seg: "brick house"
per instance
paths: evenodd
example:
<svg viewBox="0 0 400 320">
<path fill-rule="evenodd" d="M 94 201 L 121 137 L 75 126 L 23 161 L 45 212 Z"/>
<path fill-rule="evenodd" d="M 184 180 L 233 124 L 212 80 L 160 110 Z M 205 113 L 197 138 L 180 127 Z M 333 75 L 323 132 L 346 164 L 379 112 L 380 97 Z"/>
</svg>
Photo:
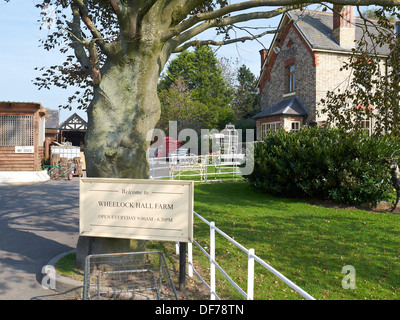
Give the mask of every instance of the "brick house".
<svg viewBox="0 0 400 320">
<path fill-rule="evenodd" d="M 291 11 L 283 15 L 276 34 L 269 49 L 260 51 L 262 68 L 258 83 L 261 99 L 261 112 L 253 117 L 257 122 L 256 137 L 260 140 L 266 133 L 282 128 L 297 131 L 304 125 L 323 125 L 326 121 L 326 116 L 317 113 L 319 107 L 318 102 L 326 96 L 326 92 L 341 86 L 349 75 L 349 71 L 339 71 L 344 63 L 350 56 L 357 40 L 361 39 L 363 32 L 361 27 L 363 20 L 354 16 L 352 6 L 344 6 L 340 15 L 335 12 L 302 11 L 298 10 Z M 383 62 L 389 51 L 386 47 L 377 48 L 378 55 L 382 57 Z M 372 125 L 372 120 L 366 119 L 363 125 L 371 131 Z"/>
</svg>

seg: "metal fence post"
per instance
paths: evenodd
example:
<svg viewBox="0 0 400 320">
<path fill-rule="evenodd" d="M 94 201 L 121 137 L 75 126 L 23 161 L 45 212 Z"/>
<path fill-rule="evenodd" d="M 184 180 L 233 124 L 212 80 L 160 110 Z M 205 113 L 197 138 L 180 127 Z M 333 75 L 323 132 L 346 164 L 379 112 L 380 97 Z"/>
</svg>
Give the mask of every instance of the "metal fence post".
<svg viewBox="0 0 400 320">
<path fill-rule="evenodd" d="M 257 262 L 263 267 L 274 275 L 276 276 L 308 300 L 315 300 L 315 299 L 276 270 L 256 255 L 254 249 L 247 249 L 216 227 L 214 222 L 210 222 L 205 219 L 194 211 L 194 215 L 210 226 L 210 252 L 209 254 L 205 248 L 201 247 L 199 243 L 193 240 L 193 244 L 195 244 L 210 261 L 210 286 L 201 276 L 193 265 L 193 270 L 210 291 L 211 296 L 210 299 L 213 300 L 220 299 L 216 292 L 216 280 L 215 272 L 216 268 L 220 271 L 225 278 L 230 282 L 241 295 L 249 300 L 254 300 L 254 286 L 255 262 Z M 215 232 L 217 232 L 231 243 L 248 255 L 247 293 L 238 285 L 231 278 L 216 262 L 215 257 Z"/>
<path fill-rule="evenodd" d="M 89 255 L 85 258 L 84 275 L 83 294 L 83 300 L 89 300 L 89 292 L 90 280 L 87 275 L 91 274 L 90 273 L 90 264 L 89 266 L 90 261 L 90 257 Z"/>
<path fill-rule="evenodd" d="M 211 300 L 216 300 L 216 294 L 215 296 L 216 289 L 216 285 L 215 264 L 215 223 L 211 221 L 210 226 L 210 278 L 211 296 Z"/>
<path fill-rule="evenodd" d="M 247 294 L 247 300 L 253 300 L 254 298 L 254 259 L 255 251 L 252 247 L 248 252 L 248 265 Z"/>
<path fill-rule="evenodd" d="M 205 158 L 205 180 L 207 183 L 208 175 L 207 177 L 208 173 L 209 158 L 207 155 Z"/>
</svg>

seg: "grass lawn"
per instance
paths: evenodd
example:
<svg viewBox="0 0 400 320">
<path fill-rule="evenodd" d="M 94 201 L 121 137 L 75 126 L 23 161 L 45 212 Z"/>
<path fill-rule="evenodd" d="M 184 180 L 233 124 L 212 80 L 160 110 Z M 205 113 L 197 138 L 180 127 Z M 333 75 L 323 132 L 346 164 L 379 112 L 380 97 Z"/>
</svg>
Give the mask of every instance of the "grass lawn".
<svg viewBox="0 0 400 320">
<path fill-rule="evenodd" d="M 317 299 L 400 299 L 400 215 L 391 213 L 381 213 L 350 209 L 334 209 L 309 204 L 301 200 L 279 198 L 256 192 L 247 183 L 215 183 L 195 185 L 195 211 L 209 221 L 214 221 L 216 226 L 247 248 L 254 248 L 257 255 Z M 244 253 L 232 245 L 221 236 L 217 235 L 216 252 L 216 260 L 246 292 L 247 266 L 247 258 Z M 255 299 L 302 299 L 303 297 L 293 291 L 290 287 L 256 263 Z M 241 299 L 242 297 L 217 271 L 217 292 L 221 297 L 231 299 Z M 195 217 L 194 238 L 204 247 L 209 247 L 209 227 L 199 219 Z M 342 280 L 345 275 L 340 272 L 345 265 L 354 266 L 356 273 L 356 289 L 342 289 Z M 208 274 L 209 264 L 199 250 L 193 245 L 194 262 Z"/>
<path fill-rule="evenodd" d="M 372 212 L 354 209 L 336 209 L 313 205 L 301 200 L 280 198 L 256 192 L 246 183 L 234 183 L 195 184 L 195 211 L 209 221 L 214 221 L 217 227 L 247 248 L 253 248 L 258 256 L 314 297 L 318 299 L 344 299 L 371 300 L 378 299 L 387 300 L 400 299 L 400 214 Z M 216 233 L 216 260 L 227 273 L 246 291 L 247 283 L 247 258 L 245 254 Z M 287 285 L 256 262 L 255 286 L 254 299 L 304 299 Z M 217 269 L 217 294 L 224 299 L 240 299 L 244 298 L 223 277 Z M 179 268 L 174 257 L 175 243 L 155 241 L 148 243 L 147 250 L 157 250 L 164 251 L 170 267 Z M 209 227 L 196 216 L 194 222 L 194 239 L 209 251 Z M 82 281 L 82 270 L 75 270 L 75 255 L 68 255 L 55 267 L 63 275 L 77 274 Z M 354 266 L 356 273 L 356 289 L 346 289 L 342 288 L 342 279 L 346 276 L 340 272 L 345 265 Z M 203 273 L 205 278 L 209 281 L 209 262 L 196 246 L 193 246 L 194 262 Z"/>
</svg>

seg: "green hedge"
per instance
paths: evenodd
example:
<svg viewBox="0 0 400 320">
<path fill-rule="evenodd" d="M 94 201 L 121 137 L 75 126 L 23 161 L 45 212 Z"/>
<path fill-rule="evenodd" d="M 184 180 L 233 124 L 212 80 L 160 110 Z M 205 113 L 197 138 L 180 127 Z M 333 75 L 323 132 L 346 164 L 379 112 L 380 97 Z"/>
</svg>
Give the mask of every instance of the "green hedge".
<svg viewBox="0 0 400 320">
<path fill-rule="evenodd" d="M 277 195 L 293 197 L 309 197 L 349 204 L 374 203 L 385 199 L 392 188 L 388 164 L 388 159 L 393 151 L 400 148 L 399 141 L 387 135 L 382 137 L 368 136 L 367 132 L 360 132 L 346 133 L 338 129 L 318 127 L 305 128 L 298 132 L 287 132 L 283 130 L 267 135 L 264 141 L 256 144 L 254 148 L 254 172 L 246 178 L 251 185 L 265 192 Z"/>
</svg>

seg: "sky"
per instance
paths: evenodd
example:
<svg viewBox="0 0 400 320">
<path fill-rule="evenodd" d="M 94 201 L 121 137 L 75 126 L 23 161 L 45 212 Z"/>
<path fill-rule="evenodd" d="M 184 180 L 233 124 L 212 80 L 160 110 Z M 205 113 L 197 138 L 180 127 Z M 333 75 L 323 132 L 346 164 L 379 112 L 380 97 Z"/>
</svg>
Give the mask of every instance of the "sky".
<svg viewBox="0 0 400 320">
<path fill-rule="evenodd" d="M 31 102 L 40 102 L 44 108 L 57 109 L 58 105 L 65 104 L 69 95 L 75 91 L 73 87 L 67 90 L 55 87 L 50 90 L 44 89 L 40 90 L 33 84 L 32 80 L 41 75 L 40 71 L 35 71 L 34 67 L 45 67 L 60 64 L 64 61 L 64 56 L 56 50 L 48 52 L 39 46 L 39 40 L 45 38 L 48 30 L 40 30 L 40 10 L 34 7 L 41 0 L 13 0 L 8 3 L 0 0 L 0 101 Z M 255 41 L 248 41 L 244 43 L 230 45 L 221 47 L 216 53 L 219 58 L 223 57 L 238 61 L 239 65 L 246 65 L 257 77 L 260 72 L 260 56 L 259 51 L 264 47 L 268 48 L 272 39 L 272 35 L 268 35 Z M 65 109 L 60 110 L 60 123 L 76 112 L 84 119 L 87 119 L 86 112 L 73 107 L 72 111 Z M 265 27 L 275 27 L 279 24 L 280 16 L 272 19 L 258 21 L 258 25 Z M 215 30 L 210 30 L 206 35 L 197 37 L 199 39 L 215 39 L 216 35 Z M 253 25 L 248 22 L 246 26 Z"/>
</svg>

